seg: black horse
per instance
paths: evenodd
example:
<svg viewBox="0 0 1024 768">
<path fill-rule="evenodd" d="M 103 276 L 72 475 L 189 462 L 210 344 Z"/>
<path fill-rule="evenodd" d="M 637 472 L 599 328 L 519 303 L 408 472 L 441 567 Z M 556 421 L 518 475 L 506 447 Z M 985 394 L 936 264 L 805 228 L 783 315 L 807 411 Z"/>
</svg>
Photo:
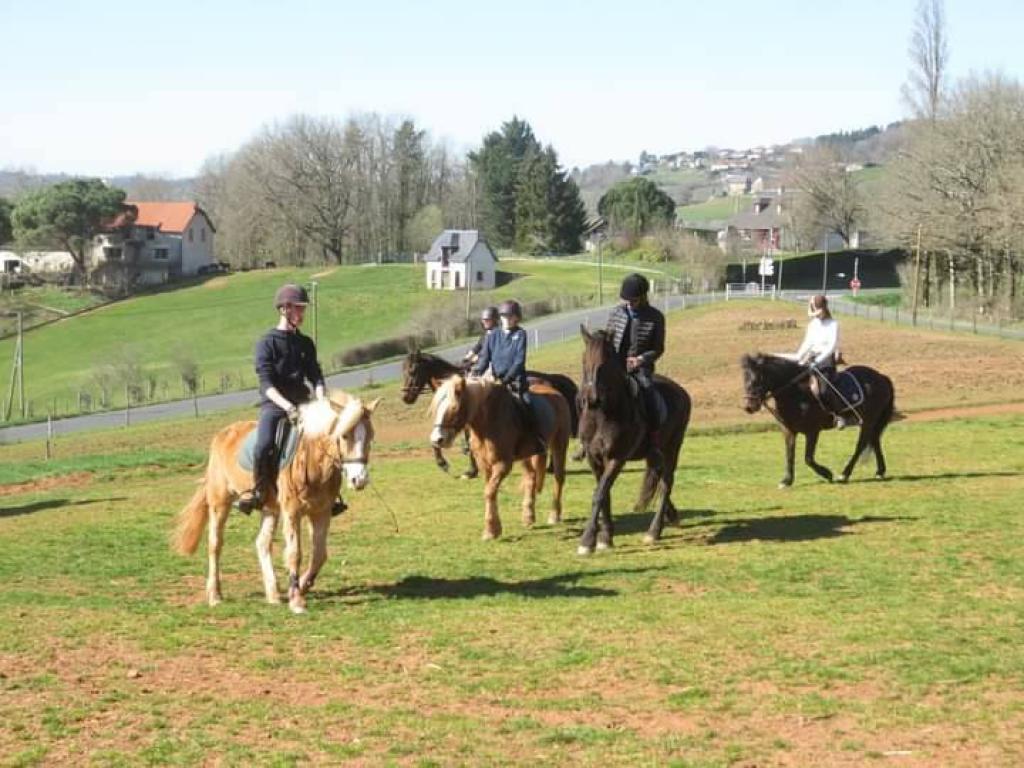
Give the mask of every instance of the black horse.
<svg viewBox="0 0 1024 768">
<path fill-rule="evenodd" d="M 451 363 L 441 357 L 430 353 L 415 350 L 408 353 L 403 362 L 402 400 L 407 404 L 414 404 L 421 393 L 428 389 L 434 392 L 441 383 L 455 374 L 465 374 L 468 367 L 461 367 Z M 565 398 L 569 406 L 572 437 L 578 436 L 579 414 L 577 406 L 578 388 L 569 376 L 527 371 L 527 378 L 547 382 Z M 434 446 L 435 463 L 444 470 L 448 471 L 449 466 L 440 448 Z M 478 470 L 473 456 L 469 452 L 470 468 L 463 477 L 472 478 L 477 476 Z"/>
<path fill-rule="evenodd" d="M 587 554 L 613 546 L 613 525 L 611 515 L 611 488 L 627 461 L 646 459 L 647 469 L 635 512 L 641 513 L 648 507 L 656 492 L 661 491 L 661 502 L 644 538 L 648 544 L 660 539 L 665 522 L 678 522 L 678 513 L 671 500 L 675 471 L 691 412 L 691 399 L 687 392 L 675 382 L 663 376 L 654 376 L 655 385 L 666 405 L 667 415 L 656 434 L 663 461 L 659 466 L 648 457 L 649 443 L 648 415 L 630 388 L 623 361 L 614 351 L 604 331 L 590 333 L 581 325 L 581 333 L 584 339 L 583 374 L 580 390 L 580 435 L 588 462 L 597 482 L 592 501 L 591 515 L 581 537 L 578 554 Z"/>
<path fill-rule="evenodd" d="M 796 433 L 805 434 L 805 462 L 819 475 L 830 482 L 834 479 L 832 472 L 815 461 L 814 456 L 820 431 L 834 427 L 834 416 L 821 405 L 819 398 L 811 391 L 812 369 L 785 357 L 759 354 L 745 356 L 740 360 L 744 378 L 745 410 L 753 414 L 763 406 L 770 410 L 782 428 L 786 447 L 786 472 L 779 487 L 788 487 L 793 483 Z M 876 458 L 876 477 L 883 478 L 886 472 L 886 465 L 881 445 L 881 437 L 894 412 L 894 386 L 888 377 L 867 366 L 850 366 L 843 373 L 853 376 L 864 397 L 844 414 L 861 424 L 855 451 L 842 472 L 841 481 L 847 482 L 857 461 L 866 449 L 872 449 Z M 774 409 L 766 404 L 768 397 L 775 401 Z"/>
</svg>

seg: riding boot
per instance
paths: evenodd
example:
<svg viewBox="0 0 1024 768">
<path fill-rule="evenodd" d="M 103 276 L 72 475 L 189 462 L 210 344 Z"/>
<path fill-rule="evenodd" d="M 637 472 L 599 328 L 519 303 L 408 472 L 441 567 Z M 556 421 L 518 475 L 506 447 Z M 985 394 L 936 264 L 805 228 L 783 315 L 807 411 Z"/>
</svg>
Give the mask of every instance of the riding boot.
<svg viewBox="0 0 1024 768">
<path fill-rule="evenodd" d="M 332 505 L 331 516 L 335 517 L 341 514 L 348 509 L 348 505 L 340 495 L 334 500 Z"/>
<path fill-rule="evenodd" d="M 241 494 L 235 505 L 238 510 L 248 515 L 254 510 L 263 508 L 269 494 L 269 489 L 277 479 L 270 477 L 273 473 L 267 458 L 254 461 L 253 487 Z M 271 461 L 275 458 L 271 451 Z"/>
</svg>

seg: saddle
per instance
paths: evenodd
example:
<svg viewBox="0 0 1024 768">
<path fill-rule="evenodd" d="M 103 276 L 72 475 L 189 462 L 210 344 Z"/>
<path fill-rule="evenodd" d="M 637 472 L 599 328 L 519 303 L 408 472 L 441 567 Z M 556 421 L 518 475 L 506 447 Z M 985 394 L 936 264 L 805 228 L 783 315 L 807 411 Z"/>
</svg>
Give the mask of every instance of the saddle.
<svg viewBox="0 0 1024 768">
<path fill-rule="evenodd" d="M 847 413 L 859 408 L 865 400 L 865 393 L 860 382 L 854 374 L 849 371 L 841 371 L 831 378 L 831 385 L 835 390 L 828 399 L 834 402 L 837 407 L 833 409 L 826 406 L 823 400 L 823 390 L 829 386 L 821 380 L 821 375 L 812 375 L 810 379 L 810 386 L 811 392 L 822 408 L 837 415 Z"/>
<path fill-rule="evenodd" d="M 296 452 L 300 430 L 293 429 L 288 419 L 281 419 L 275 432 L 274 452 L 277 459 L 279 471 L 284 469 L 290 464 Z M 239 447 L 236 459 L 240 468 L 247 471 L 252 472 L 255 465 L 255 452 L 258 430 L 253 428 Z"/>
<path fill-rule="evenodd" d="M 653 403 L 655 407 L 655 414 L 648 413 L 648 401 L 643 394 L 643 390 L 635 376 L 627 375 L 627 384 L 631 396 L 640 406 L 647 419 L 654 419 L 656 425 L 664 424 L 668 417 L 668 405 L 658 387 L 657 381 L 654 381 L 650 390 Z"/>
<path fill-rule="evenodd" d="M 541 435 L 548 436 L 554 431 L 555 413 L 550 403 L 543 397 L 538 395 L 530 398 L 530 405 L 526 404 L 520 397 L 515 397 L 517 405 L 522 411 L 524 417 L 530 420 L 526 423 L 532 423 Z"/>
</svg>

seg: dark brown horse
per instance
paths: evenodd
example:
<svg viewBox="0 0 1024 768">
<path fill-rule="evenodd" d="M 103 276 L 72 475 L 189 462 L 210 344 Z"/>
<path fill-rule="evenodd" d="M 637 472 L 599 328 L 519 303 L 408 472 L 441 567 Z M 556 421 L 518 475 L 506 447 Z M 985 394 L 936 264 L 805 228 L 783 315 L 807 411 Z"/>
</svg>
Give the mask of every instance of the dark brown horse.
<svg viewBox="0 0 1024 768">
<path fill-rule="evenodd" d="M 834 426 L 834 416 L 823 407 L 810 388 L 812 369 L 785 357 L 759 354 L 743 356 L 741 360 L 745 394 L 745 410 L 752 414 L 764 406 L 770 410 L 782 428 L 785 440 L 786 468 L 780 487 L 787 487 L 793 484 L 796 434 L 805 434 L 805 463 L 823 478 L 831 482 L 833 473 L 814 459 L 819 433 Z M 876 477 L 883 478 L 886 472 L 886 465 L 881 445 L 881 436 L 892 417 L 894 409 L 894 386 L 888 377 L 867 366 L 851 366 L 844 372 L 854 376 L 863 393 L 863 400 L 846 414 L 861 425 L 855 450 L 842 472 L 841 481 L 847 482 L 861 454 L 870 448 L 876 456 Z M 770 408 L 766 402 L 769 397 L 775 401 L 775 408 Z"/>
<path fill-rule="evenodd" d="M 546 470 L 545 453 L 535 453 L 536 435 L 528 424 L 514 396 L 504 386 L 491 382 L 455 375 L 443 382 L 434 395 L 431 405 L 433 424 L 430 443 L 439 448 L 448 447 L 458 432 L 469 428 L 473 453 L 484 475 L 485 514 L 484 539 L 493 539 L 501 536 L 502 528 L 498 512 L 497 496 L 499 487 L 516 462 L 520 461 L 524 470 L 522 512 L 524 525 L 531 526 L 535 519 L 535 496 L 542 488 Z M 550 410 L 550 422 L 543 428 L 545 442 L 553 463 L 554 490 L 550 524 L 561 520 L 566 451 L 569 438 L 569 406 L 559 392 L 545 382 L 535 382 L 530 385 L 531 396 L 538 401 L 546 401 Z"/>
<path fill-rule="evenodd" d="M 652 543 L 660 539 L 666 521 L 678 522 L 678 513 L 671 500 L 675 471 L 691 412 L 691 400 L 687 392 L 675 382 L 663 376 L 654 376 L 654 382 L 667 407 L 667 415 L 656 434 L 663 461 L 660 467 L 648 458 L 650 433 L 647 415 L 630 389 L 625 366 L 602 330 L 592 334 L 581 326 L 581 333 L 584 339 L 583 374 L 580 390 L 580 435 L 588 462 L 598 483 L 593 495 L 591 514 L 580 540 L 578 554 L 587 554 L 613 546 L 613 525 L 611 515 L 611 487 L 628 460 L 647 460 L 647 470 L 635 510 L 639 514 L 648 507 L 656 492 L 661 492 L 661 502 L 645 536 L 645 542 Z"/>
<path fill-rule="evenodd" d="M 428 389 L 432 392 L 436 392 L 441 383 L 456 374 L 466 375 L 467 370 L 449 362 L 443 358 L 429 353 L 414 350 L 408 353 L 403 362 L 403 371 L 402 400 L 407 404 L 415 403 L 419 395 Z M 527 377 L 532 381 L 542 381 L 548 383 L 564 397 L 570 408 L 570 432 L 573 437 L 578 435 L 577 387 L 570 377 L 562 375 L 527 371 Z M 449 465 L 440 448 L 434 446 L 435 463 L 444 470 L 448 472 Z M 470 478 L 476 477 L 478 472 L 475 461 L 470 453 L 471 468 L 462 476 Z"/>
</svg>

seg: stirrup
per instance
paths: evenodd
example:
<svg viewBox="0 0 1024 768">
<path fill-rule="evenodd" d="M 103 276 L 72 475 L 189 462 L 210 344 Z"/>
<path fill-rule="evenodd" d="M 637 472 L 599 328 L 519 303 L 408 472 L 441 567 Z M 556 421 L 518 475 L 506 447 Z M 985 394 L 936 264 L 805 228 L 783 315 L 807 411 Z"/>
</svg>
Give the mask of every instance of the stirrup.
<svg viewBox="0 0 1024 768">
<path fill-rule="evenodd" d="M 334 500 L 331 510 L 331 517 L 335 517 L 341 514 L 349 508 L 347 504 L 340 496 Z"/>
</svg>

